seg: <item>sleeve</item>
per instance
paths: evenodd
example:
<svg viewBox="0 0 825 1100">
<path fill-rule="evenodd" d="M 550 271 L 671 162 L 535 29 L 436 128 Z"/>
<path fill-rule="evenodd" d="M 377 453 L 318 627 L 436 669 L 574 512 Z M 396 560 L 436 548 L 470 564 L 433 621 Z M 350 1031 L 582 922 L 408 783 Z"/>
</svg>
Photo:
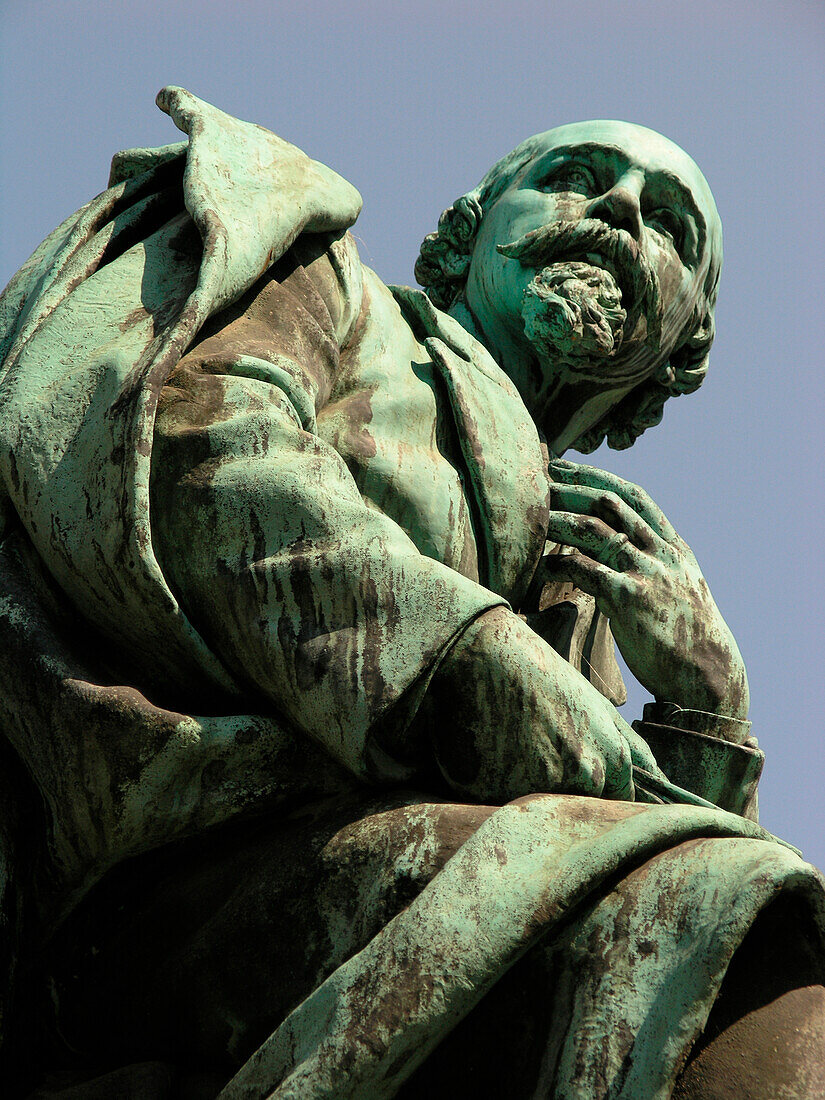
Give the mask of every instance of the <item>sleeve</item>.
<svg viewBox="0 0 825 1100">
<path fill-rule="evenodd" d="M 627 691 L 616 657 L 615 645 L 607 617 L 599 612 L 594 597 L 566 581 L 542 581 L 542 570 L 537 570 L 521 609 L 528 624 L 537 634 L 590 682 L 615 706 L 623 706 L 627 701 Z M 548 543 L 545 552 L 555 554 L 561 549 L 558 545 Z"/>
<path fill-rule="evenodd" d="M 353 326 L 351 295 L 341 292 L 341 256 L 316 261 L 340 268 L 321 278 L 292 253 L 239 303 L 212 324 L 204 339 L 182 359 L 162 394 L 155 430 L 152 463 L 152 532 L 159 561 L 186 614 L 237 680 L 364 780 L 400 779 L 414 770 L 415 746 L 407 760 L 393 759 L 379 744 L 399 744 L 398 727 L 409 724 L 429 681 L 452 642 L 479 614 L 503 600 L 419 551 L 403 531 L 382 512 L 366 504 L 341 456 L 314 433 L 314 416 L 325 401 L 338 368 L 341 343 Z"/>
</svg>

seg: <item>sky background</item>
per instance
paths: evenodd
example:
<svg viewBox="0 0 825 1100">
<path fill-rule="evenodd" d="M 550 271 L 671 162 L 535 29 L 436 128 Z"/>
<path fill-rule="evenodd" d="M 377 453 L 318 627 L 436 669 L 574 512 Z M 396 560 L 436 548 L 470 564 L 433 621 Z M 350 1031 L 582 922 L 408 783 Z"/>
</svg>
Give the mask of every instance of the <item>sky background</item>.
<svg viewBox="0 0 825 1100">
<path fill-rule="evenodd" d="M 799 845 L 810 860 L 825 868 L 825 745 L 823 741 L 823 348 L 825 344 L 822 255 L 825 242 L 825 7 L 815 0 L 648 2 L 505 2 L 311 3 L 114 0 L 0 0 L 0 285 L 4 284 L 44 236 L 69 213 L 105 187 L 110 156 L 123 147 L 166 144 L 181 137 L 152 101 L 163 84 L 179 84 L 236 116 L 265 125 L 339 171 L 362 191 L 365 209 L 355 229 L 365 260 L 388 282 L 410 283 L 419 244 L 445 206 L 475 183 L 492 163 L 526 136 L 565 122 L 608 116 L 641 123 L 665 133 L 692 154 L 712 185 L 725 229 L 725 260 L 709 378 L 699 393 L 668 402 L 663 423 L 626 452 L 598 451 L 590 460 L 644 485 L 693 548 L 744 654 L 750 673 L 753 729 L 768 757 L 760 793 L 763 825 Z M 637 688 L 623 713 L 638 717 L 647 695 Z"/>
</svg>

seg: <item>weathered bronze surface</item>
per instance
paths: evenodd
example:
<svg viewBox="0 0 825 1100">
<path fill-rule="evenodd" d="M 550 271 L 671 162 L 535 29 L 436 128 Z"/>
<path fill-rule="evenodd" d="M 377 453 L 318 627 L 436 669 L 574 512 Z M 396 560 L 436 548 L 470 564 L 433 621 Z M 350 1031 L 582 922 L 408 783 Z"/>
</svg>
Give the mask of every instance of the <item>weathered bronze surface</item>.
<svg viewBox="0 0 825 1100">
<path fill-rule="evenodd" d="M 179 88 L 158 98 L 188 140 L 159 150 L 131 150 L 114 158 L 110 188 L 59 227 L 12 281 L 0 302 L 0 718 L 4 735 L 0 825 L 4 984 L 2 1048 L 7 1085 L 16 1096 L 277 1097 L 627 1097 L 820 1096 L 825 1089 L 825 895 L 821 875 L 757 824 L 756 788 L 764 759 L 750 731 L 744 663 L 689 548 L 643 489 L 562 454 L 628 445 L 660 420 L 667 398 L 696 390 L 707 370 L 722 254 L 720 221 L 705 178 L 681 149 L 645 128 L 603 121 L 561 127 L 523 142 L 446 211 L 422 247 L 415 274 L 426 291 L 386 286 L 362 263 L 350 234 L 361 198 L 345 180 L 264 129 L 232 119 Z M 625 696 L 612 642 L 656 701 L 632 727 L 616 711 Z"/>
</svg>

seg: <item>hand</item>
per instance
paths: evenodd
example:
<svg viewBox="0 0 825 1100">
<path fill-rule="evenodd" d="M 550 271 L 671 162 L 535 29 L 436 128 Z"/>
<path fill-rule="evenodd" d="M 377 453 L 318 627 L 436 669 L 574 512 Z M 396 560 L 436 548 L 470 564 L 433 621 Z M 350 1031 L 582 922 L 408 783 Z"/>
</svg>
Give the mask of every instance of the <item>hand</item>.
<svg viewBox="0 0 825 1100">
<path fill-rule="evenodd" d="M 657 698 L 688 707 L 745 719 L 748 711 L 748 689 L 744 666 L 735 642 L 714 601 L 693 554 L 657 506 L 642 489 L 614 475 L 592 467 L 558 460 L 550 464 L 555 483 L 547 538 L 571 550 L 542 559 L 546 580 L 567 580 L 595 597 L 600 611 L 607 615 L 620 652 L 634 675 Z"/>
</svg>

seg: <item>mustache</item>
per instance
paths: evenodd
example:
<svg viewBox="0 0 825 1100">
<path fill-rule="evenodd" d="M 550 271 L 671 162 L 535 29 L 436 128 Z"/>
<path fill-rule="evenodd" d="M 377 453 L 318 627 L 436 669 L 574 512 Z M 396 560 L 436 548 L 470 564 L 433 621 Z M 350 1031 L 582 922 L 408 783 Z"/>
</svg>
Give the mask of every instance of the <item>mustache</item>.
<svg viewBox="0 0 825 1100">
<path fill-rule="evenodd" d="M 632 236 L 624 230 L 611 228 L 599 219 L 582 219 L 578 221 L 562 221 L 541 226 L 510 242 L 495 246 L 500 254 L 517 260 L 524 266 L 547 266 L 563 260 L 585 260 L 587 253 L 597 252 L 605 259 L 622 292 L 624 305 L 628 313 L 627 333 L 631 333 L 640 316 L 645 315 L 648 331 L 647 339 L 658 348 L 661 333 L 662 301 L 658 277 L 643 250 Z"/>
</svg>

